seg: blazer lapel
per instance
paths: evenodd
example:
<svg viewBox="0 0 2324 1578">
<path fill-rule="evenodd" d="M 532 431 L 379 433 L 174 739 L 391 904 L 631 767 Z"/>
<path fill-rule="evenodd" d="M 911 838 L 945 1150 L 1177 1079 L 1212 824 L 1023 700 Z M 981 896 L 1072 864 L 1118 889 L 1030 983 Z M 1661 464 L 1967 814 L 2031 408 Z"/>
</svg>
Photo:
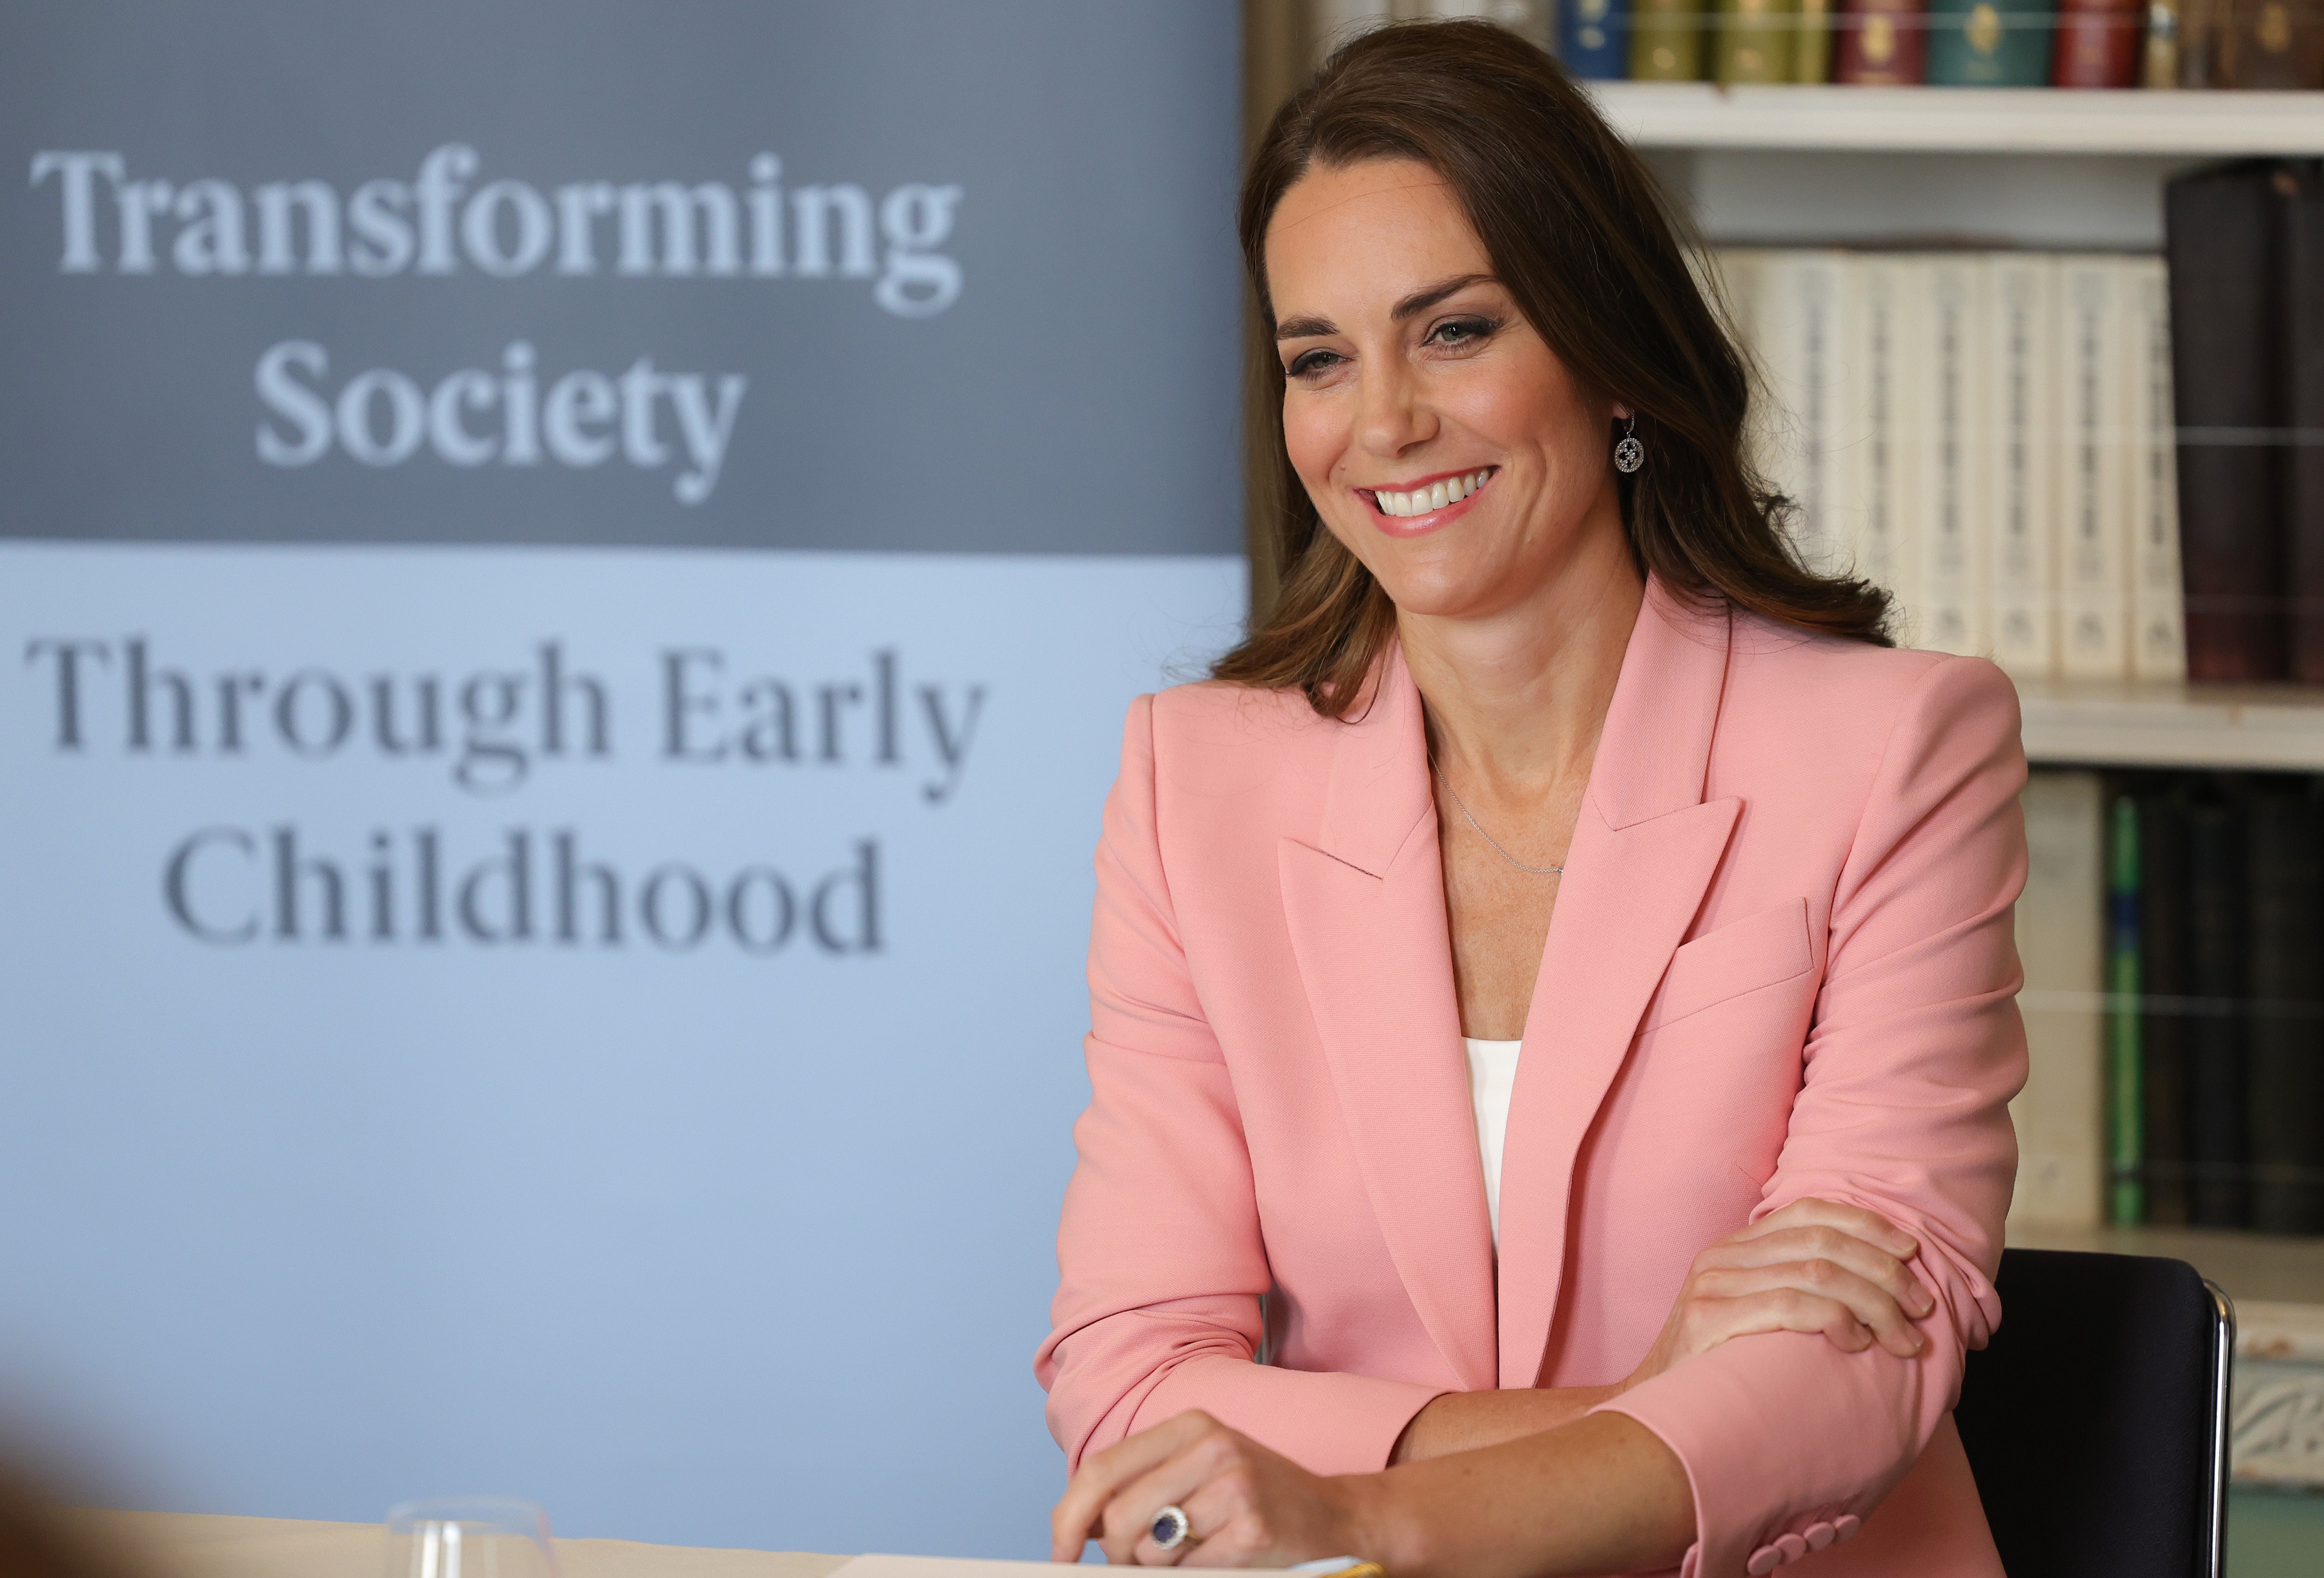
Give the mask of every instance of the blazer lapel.
<svg viewBox="0 0 2324 1578">
<path fill-rule="evenodd" d="M 1420 1318 L 1463 1389 L 1485 1389 L 1496 1385 L 1493 1252 L 1461 1034 L 1419 697 L 1393 650 L 1378 670 L 1372 700 L 1360 720 L 1344 727 L 1336 744 L 1317 846 L 1285 838 L 1277 854 L 1286 921 L 1309 1004 L 1388 1250 Z"/>
<path fill-rule="evenodd" d="M 1526 1023 L 1507 1134 L 1500 1197 L 1498 1384 L 1508 1389 L 1538 1384 L 1563 1282 L 1574 1170 L 1583 1142 L 1628 1053 L 1645 1007 L 1697 912 L 1738 818 L 1739 800 L 1704 801 L 1705 774 L 1728 660 L 1729 620 L 1684 608 L 1653 581 L 1628 648 L 1571 847 Z"/>
</svg>

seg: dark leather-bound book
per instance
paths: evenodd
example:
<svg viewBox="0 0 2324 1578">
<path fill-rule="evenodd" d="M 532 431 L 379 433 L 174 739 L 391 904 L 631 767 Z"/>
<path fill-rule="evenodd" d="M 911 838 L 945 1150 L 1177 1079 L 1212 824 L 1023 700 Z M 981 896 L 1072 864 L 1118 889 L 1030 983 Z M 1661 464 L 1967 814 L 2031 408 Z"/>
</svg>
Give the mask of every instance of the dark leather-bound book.
<svg viewBox="0 0 2324 1578">
<path fill-rule="evenodd" d="M 2141 989 L 2146 1002 L 2140 1020 L 2146 1221 L 2155 1224 L 2180 1225 L 2189 1221 L 2188 1056 L 2189 1031 L 2187 802 L 2183 787 L 2169 780 L 2149 786 L 2140 796 Z"/>
<path fill-rule="evenodd" d="M 2226 798 L 2214 796 L 2195 803 L 2188 816 L 2189 978 L 2193 1011 L 2189 1018 L 2187 1085 L 2191 1223 L 2208 1226 L 2244 1226 L 2247 1216 L 2244 1035 L 2243 863 L 2238 815 Z"/>
<path fill-rule="evenodd" d="M 1923 0 L 1846 0 L 1840 20 L 1840 46 L 1833 80 L 1857 86 L 1920 85 L 1925 69 L 1927 38 Z"/>
<path fill-rule="evenodd" d="M 2307 160 L 2287 163 L 2281 174 L 2292 189 L 2281 215 L 2280 268 L 2282 294 L 2285 419 L 2292 431 L 2280 457 L 2287 543 L 2291 560 L 2291 675 L 2306 683 L 2324 684 L 2324 161 Z"/>
<path fill-rule="evenodd" d="M 2222 87 L 2248 89 L 2310 89 L 2324 88 L 2324 13 L 2314 0 L 2227 0 L 2226 25 L 2221 32 L 2218 65 Z"/>
<path fill-rule="evenodd" d="M 2051 82 L 2060 88 L 2129 88 L 2137 80 L 2148 19 L 2144 0 L 2059 0 Z"/>
<path fill-rule="evenodd" d="M 2314 780 L 2270 783 L 2254 789 L 2245 805 L 2249 1012 L 2246 1031 L 2246 1132 L 2251 1172 L 2250 1225 L 2266 1232 L 2324 1232 L 2324 811 Z"/>
<path fill-rule="evenodd" d="M 2273 217 L 2282 200 L 2275 189 L 2283 167 L 2273 161 L 2247 161 L 2192 171 L 2166 182 L 2164 201 L 2176 424 L 2181 429 L 2177 465 L 2189 675 L 2196 680 L 2252 681 L 2282 678 L 2286 671 L 2279 447 L 2264 441 L 2283 420 L 2275 359 Z"/>
</svg>

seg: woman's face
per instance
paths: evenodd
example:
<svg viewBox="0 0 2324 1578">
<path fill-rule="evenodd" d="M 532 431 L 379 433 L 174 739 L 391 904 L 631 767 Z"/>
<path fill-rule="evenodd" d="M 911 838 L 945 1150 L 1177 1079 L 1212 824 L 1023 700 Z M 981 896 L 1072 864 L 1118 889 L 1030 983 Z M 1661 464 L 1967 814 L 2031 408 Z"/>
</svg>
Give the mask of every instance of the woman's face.
<svg viewBox="0 0 2324 1578">
<path fill-rule="evenodd" d="M 1625 549 L 1610 457 L 1609 418 L 1628 414 L 1583 388 L 1517 309 L 1450 188 L 1427 164 L 1380 159 L 1341 167 L 1316 165 L 1281 198 L 1266 235 L 1265 263 L 1286 383 L 1283 411 L 1289 458 L 1330 531 L 1372 571 L 1403 613 L 1457 617 L 1489 614 L 1526 601 L 1583 555 Z"/>
</svg>

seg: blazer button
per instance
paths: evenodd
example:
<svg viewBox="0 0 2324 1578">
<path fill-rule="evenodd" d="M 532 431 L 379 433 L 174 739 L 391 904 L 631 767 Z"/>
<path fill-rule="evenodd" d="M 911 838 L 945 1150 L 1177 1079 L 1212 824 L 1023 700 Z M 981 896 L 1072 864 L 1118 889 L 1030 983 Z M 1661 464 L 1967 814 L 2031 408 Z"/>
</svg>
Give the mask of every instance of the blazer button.
<svg viewBox="0 0 2324 1578">
<path fill-rule="evenodd" d="M 1833 1543 L 1837 1534 L 1834 1526 L 1831 1522 L 1819 1521 L 1810 1525 L 1803 1532 L 1803 1538 L 1806 1547 L 1812 1551 L 1820 1551 Z"/>
<path fill-rule="evenodd" d="M 1798 1560 L 1808 1553 L 1809 1548 L 1802 1536 L 1793 1533 L 1786 1533 L 1774 1542 L 1784 1561 L 1787 1563 Z"/>
<path fill-rule="evenodd" d="M 1747 1563 L 1746 1571 L 1755 1578 L 1763 1578 L 1773 1571 L 1783 1560 L 1782 1554 L 1775 1545 L 1767 1545 L 1756 1550 Z"/>
<path fill-rule="evenodd" d="M 1841 1542 L 1849 1540 L 1858 1532 L 1861 1520 L 1857 1515 L 1846 1514 L 1835 1519 L 1833 1525 L 1837 1539 Z"/>
</svg>

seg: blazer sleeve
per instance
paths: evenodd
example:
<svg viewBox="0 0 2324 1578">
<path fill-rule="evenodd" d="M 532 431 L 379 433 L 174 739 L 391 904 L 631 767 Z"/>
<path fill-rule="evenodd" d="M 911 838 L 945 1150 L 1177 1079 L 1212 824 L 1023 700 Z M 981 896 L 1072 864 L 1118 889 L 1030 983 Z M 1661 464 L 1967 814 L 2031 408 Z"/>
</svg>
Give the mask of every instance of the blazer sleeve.
<svg viewBox="0 0 2324 1578">
<path fill-rule="evenodd" d="M 1075 1470 L 1084 1455 L 1187 1409 L 1199 1408 L 1319 1473 L 1379 1470 L 1408 1421 L 1440 1389 L 1362 1376 L 1281 1370 L 1256 1362 L 1263 1334 L 1262 1297 L 1272 1287 L 1250 1158 L 1228 1066 L 1194 990 L 1177 930 L 1157 824 L 1155 697 L 1134 703 L 1125 730 L 1121 771 L 1104 808 L 1089 963 L 1093 1027 L 1085 1043 L 1093 1100 L 1074 1130 L 1078 1161 L 1065 1195 L 1058 1239 L 1060 1285 L 1052 1307 L 1053 1330 L 1035 1358 L 1050 1428 Z"/>
<path fill-rule="evenodd" d="M 1918 1239 L 1914 1270 L 1935 1298 L 1921 1357 L 1899 1360 L 1878 1347 L 1847 1355 L 1817 1334 L 1770 1333 L 1739 1338 L 1690 1359 L 1602 1407 L 1644 1423 L 1683 1461 L 1692 1487 L 1699 1538 L 1683 1570 L 1689 1578 L 1728 1578 L 1783 1536 L 1853 1528 L 1911 1467 L 1957 1401 L 1967 1351 L 1984 1346 L 2001 1315 L 1994 1287 L 2017 1156 L 2006 1103 L 2024 1082 L 2026 1048 L 2015 997 L 2022 979 L 2014 943 L 2013 910 L 2027 866 L 2018 794 L 2026 778 L 2015 688 L 1985 661 L 1950 658 L 1921 676 L 1896 716 L 1834 895 L 1825 971 L 1786 1141 L 1752 1220 L 1809 1195 L 1849 1202 L 1879 1212 Z"/>
</svg>

